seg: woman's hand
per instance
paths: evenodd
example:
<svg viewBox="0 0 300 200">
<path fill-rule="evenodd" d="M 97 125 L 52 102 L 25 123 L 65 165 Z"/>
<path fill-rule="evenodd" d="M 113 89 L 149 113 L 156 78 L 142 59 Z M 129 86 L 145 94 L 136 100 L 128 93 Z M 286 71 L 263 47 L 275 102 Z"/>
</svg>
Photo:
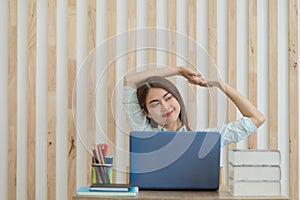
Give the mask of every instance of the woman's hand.
<svg viewBox="0 0 300 200">
<path fill-rule="evenodd" d="M 196 71 L 193 70 L 187 67 L 184 67 L 181 66 L 177 67 L 177 69 L 178 73 L 184 77 L 189 81 L 193 81 L 197 76 L 202 75 Z"/>
<path fill-rule="evenodd" d="M 209 87 L 214 86 L 209 83 L 211 82 L 208 82 L 199 72 L 199 75 L 195 76 L 191 77 L 193 78 L 188 79 L 188 82 L 192 84 L 201 86 L 202 87 Z"/>
<path fill-rule="evenodd" d="M 215 86 L 221 88 L 221 84 L 220 81 L 216 80 L 217 81 L 212 80 L 208 80 L 202 76 L 202 74 L 198 72 L 194 71 L 191 69 L 187 67 L 183 67 L 179 66 L 177 69 L 178 73 L 183 76 L 187 79 L 189 83 L 196 85 L 198 85 L 202 87 L 210 87 Z"/>
</svg>

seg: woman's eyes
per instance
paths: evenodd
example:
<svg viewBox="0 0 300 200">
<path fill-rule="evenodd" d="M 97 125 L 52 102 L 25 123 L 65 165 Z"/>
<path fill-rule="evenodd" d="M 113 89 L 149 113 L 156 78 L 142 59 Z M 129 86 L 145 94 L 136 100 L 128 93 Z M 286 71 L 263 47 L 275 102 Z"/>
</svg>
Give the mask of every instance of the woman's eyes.
<svg viewBox="0 0 300 200">
<path fill-rule="evenodd" d="M 160 105 L 160 102 L 158 101 L 156 102 L 154 102 L 150 104 L 150 107 L 154 108 Z M 168 96 L 163 100 L 167 102 L 169 101 L 174 97 L 170 95 L 171 96 Z"/>
<path fill-rule="evenodd" d="M 172 99 L 172 96 L 167 96 L 169 97 L 166 97 L 165 101 L 170 101 L 168 100 Z"/>
<path fill-rule="evenodd" d="M 157 102 L 155 103 L 151 103 L 151 105 L 150 106 L 154 108 L 158 106 L 160 104 Z"/>
</svg>

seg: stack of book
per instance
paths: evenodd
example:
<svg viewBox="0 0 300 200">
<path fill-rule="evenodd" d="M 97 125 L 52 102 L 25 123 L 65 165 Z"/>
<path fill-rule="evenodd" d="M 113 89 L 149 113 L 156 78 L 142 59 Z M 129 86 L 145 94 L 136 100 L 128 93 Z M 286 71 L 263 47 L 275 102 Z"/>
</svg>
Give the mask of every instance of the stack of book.
<svg viewBox="0 0 300 200">
<path fill-rule="evenodd" d="M 229 167 L 229 179 L 230 191 L 232 195 L 237 196 L 281 196 L 281 186 L 280 182 L 281 178 L 280 159 L 280 152 L 277 150 L 247 150 L 229 149 L 228 155 Z"/>
<path fill-rule="evenodd" d="M 83 186 L 77 189 L 76 192 L 76 196 L 98 197 L 133 197 L 137 196 L 139 192 L 139 188 L 137 187 L 130 186 L 129 184 L 115 184 L 117 183 L 110 184 L 96 183 L 89 186 Z"/>
</svg>

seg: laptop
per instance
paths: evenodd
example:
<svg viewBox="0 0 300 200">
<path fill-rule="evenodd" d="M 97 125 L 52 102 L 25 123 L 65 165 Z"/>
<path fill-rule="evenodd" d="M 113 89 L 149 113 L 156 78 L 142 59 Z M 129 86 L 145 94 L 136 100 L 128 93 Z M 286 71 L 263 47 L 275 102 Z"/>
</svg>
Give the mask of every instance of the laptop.
<svg viewBox="0 0 300 200">
<path fill-rule="evenodd" d="M 162 190 L 219 190 L 220 159 L 220 133 L 216 132 L 198 132 L 188 131 L 184 132 L 168 131 L 132 131 L 130 134 L 130 184 L 133 186 L 137 186 L 141 189 Z"/>
</svg>

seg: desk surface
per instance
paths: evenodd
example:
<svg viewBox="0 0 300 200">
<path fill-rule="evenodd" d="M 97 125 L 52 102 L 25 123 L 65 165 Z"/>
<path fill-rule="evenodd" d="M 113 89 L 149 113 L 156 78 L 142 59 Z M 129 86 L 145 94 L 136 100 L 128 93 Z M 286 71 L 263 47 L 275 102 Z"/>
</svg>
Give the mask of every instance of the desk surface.
<svg viewBox="0 0 300 200">
<path fill-rule="evenodd" d="M 105 200 L 122 200 L 127 199 L 127 200 L 131 199 L 140 200 L 182 200 L 186 199 L 193 200 L 216 199 L 226 200 L 233 199 L 233 200 L 238 199 L 249 199 L 258 200 L 262 199 L 275 200 L 286 200 L 290 198 L 281 196 L 269 197 L 242 197 L 232 196 L 228 191 L 228 187 L 224 186 L 223 186 L 221 187 L 220 187 L 219 191 L 140 191 L 138 196 L 136 197 L 115 198 L 109 197 L 78 197 L 74 196 L 71 200 L 100 200 L 98 199 Z"/>
</svg>

